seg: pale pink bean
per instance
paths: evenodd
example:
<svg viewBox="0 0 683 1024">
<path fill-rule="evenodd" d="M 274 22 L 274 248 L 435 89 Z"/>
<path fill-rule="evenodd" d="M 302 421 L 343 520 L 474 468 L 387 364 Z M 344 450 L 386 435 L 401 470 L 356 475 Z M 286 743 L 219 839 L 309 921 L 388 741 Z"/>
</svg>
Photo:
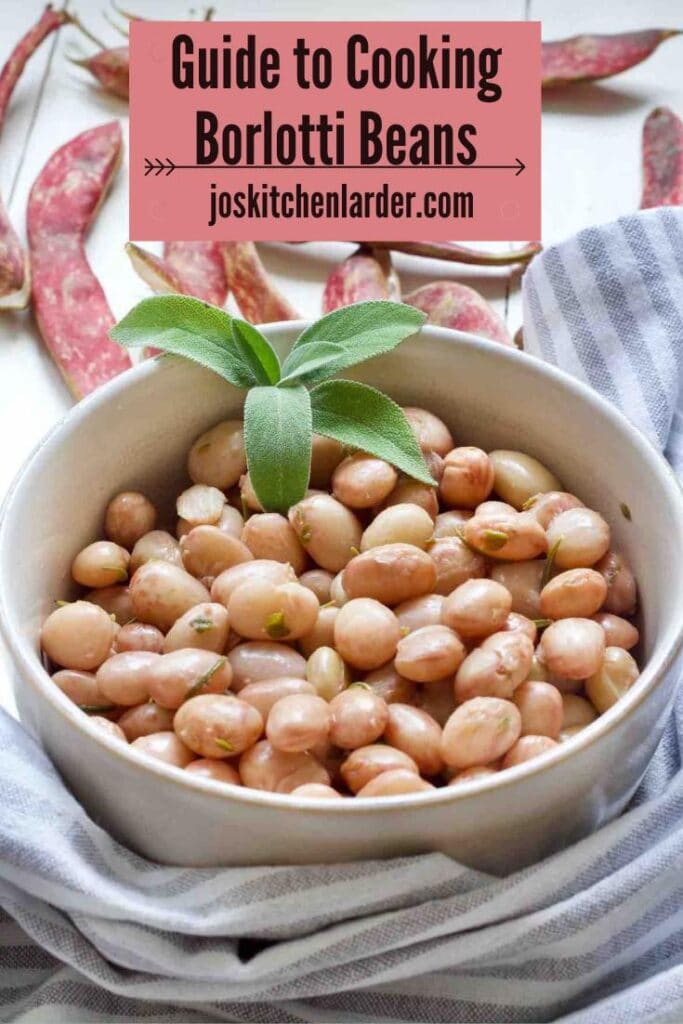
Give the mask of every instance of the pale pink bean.
<svg viewBox="0 0 683 1024">
<path fill-rule="evenodd" d="M 310 657 L 314 651 L 323 646 L 330 647 L 334 646 L 334 627 L 339 610 L 335 605 L 320 607 L 316 622 L 312 630 L 298 640 L 298 645 L 301 651 L 306 657 Z"/>
<path fill-rule="evenodd" d="M 308 750 L 327 739 L 330 726 L 331 711 L 327 701 L 315 694 L 294 694 L 282 698 L 273 705 L 266 723 L 266 736 L 274 748 L 288 752 L 299 752 Z"/>
<path fill-rule="evenodd" d="M 178 768 L 186 768 L 195 756 L 174 733 L 169 731 L 163 731 L 139 737 L 131 743 L 131 747 L 146 756 Z"/>
<path fill-rule="evenodd" d="M 132 706 L 140 704 L 148 699 L 154 668 L 161 658 L 160 654 L 141 651 L 133 651 L 115 654 L 102 664 L 97 672 L 97 683 L 102 693 L 114 704 L 125 706 Z"/>
<path fill-rule="evenodd" d="M 147 651 L 153 653 L 161 653 L 164 645 L 164 634 L 154 626 L 138 622 L 129 622 L 121 627 L 114 642 L 114 652 L 119 653 L 127 651 Z"/>
<path fill-rule="evenodd" d="M 332 490 L 335 498 L 349 508 L 360 509 L 369 509 L 381 503 L 393 489 L 398 479 L 398 473 L 390 464 L 379 458 L 362 452 L 358 452 L 343 459 L 336 468 L 332 477 Z"/>
<path fill-rule="evenodd" d="M 210 759 L 198 758 L 187 765 L 185 770 L 194 776 L 232 785 L 242 785 L 239 774 L 233 766 L 223 761 L 219 761 L 212 758 Z"/>
<path fill-rule="evenodd" d="M 229 620 L 227 611 L 223 605 L 209 602 L 197 605 L 191 608 L 177 620 L 166 635 L 163 646 L 164 653 L 182 649 L 195 648 L 222 654 L 225 650 L 229 633 Z"/>
<path fill-rule="evenodd" d="M 554 551 L 554 564 L 556 569 L 569 569 L 593 566 L 603 557 L 609 548 L 610 538 L 609 526 L 598 512 L 583 507 L 569 509 L 560 513 L 552 519 L 547 531 L 548 548 Z"/>
<path fill-rule="evenodd" d="M 497 450 L 490 453 L 490 457 L 495 473 L 494 491 L 506 502 L 520 510 L 528 500 L 537 494 L 561 489 L 561 483 L 541 462 L 526 453 L 509 450 Z"/>
<path fill-rule="evenodd" d="M 639 643 L 639 631 L 634 624 L 621 617 L 608 612 L 601 612 L 591 617 L 604 629 L 606 645 L 610 647 L 620 647 L 628 651 Z"/>
<path fill-rule="evenodd" d="M 286 697 L 297 695 L 315 695 L 315 689 L 312 684 L 303 679 L 283 677 L 282 678 L 268 679 L 250 683 L 239 690 L 239 698 L 257 709 L 265 722 L 274 705 Z"/>
<path fill-rule="evenodd" d="M 285 516 L 275 513 L 263 513 L 251 516 L 245 523 L 242 534 L 242 541 L 255 559 L 267 559 L 290 564 L 297 576 L 304 572 L 308 559 L 293 527 Z"/>
<path fill-rule="evenodd" d="M 441 746 L 442 759 L 450 767 L 458 770 L 489 764 L 496 761 L 508 751 L 518 739 L 521 733 L 521 717 L 518 709 L 512 702 L 492 697 L 480 697 L 467 701 L 455 710 L 444 727 Z"/>
<path fill-rule="evenodd" d="M 540 524 L 546 531 L 554 518 L 562 512 L 575 508 L 583 507 L 583 503 L 573 494 L 560 491 L 552 491 L 536 495 L 532 497 L 525 503 L 524 507 Z"/>
<path fill-rule="evenodd" d="M 448 781 L 448 786 L 457 786 L 469 782 L 490 777 L 498 774 L 498 769 L 487 766 L 473 766 L 457 773 Z"/>
<path fill-rule="evenodd" d="M 557 741 L 545 735 L 523 735 L 504 756 L 501 766 L 503 770 L 518 765 L 547 753 L 558 747 Z"/>
<path fill-rule="evenodd" d="M 527 513 L 497 514 L 482 516 L 476 515 L 463 525 L 463 538 L 470 547 L 484 555 L 503 561 L 527 561 L 545 553 L 549 547 L 545 532 L 535 519 Z"/>
<path fill-rule="evenodd" d="M 329 730 L 329 738 L 334 745 L 343 749 L 353 749 L 371 744 L 382 735 L 388 720 L 388 707 L 382 699 L 361 684 L 353 686 L 334 697 L 329 706 L 331 716 Z"/>
<path fill-rule="evenodd" d="M 253 555 L 247 546 L 215 525 L 199 525 L 190 530 L 180 541 L 181 556 L 184 568 L 196 578 L 213 582 L 216 577 L 238 564 L 247 563 L 253 561 Z"/>
<path fill-rule="evenodd" d="M 635 683 L 639 675 L 639 668 L 634 658 L 626 651 L 619 647 L 608 647 L 605 651 L 601 666 L 586 680 L 585 686 L 586 694 L 598 711 L 603 713 L 610 709 Z"/>
<path fill-rule="evenodd" d="M 414 631 L 401 639 L 398 644 L 395 657 L 395 665 L 398 672 L 406 678 L 419 683 L 431 683 L 436 682 L 455 672 L 465 658 L 466 650 L 456 633 L 444 625 L 429 625 Z"/>
<path fill-rule="evenodd" d="M 89 720 L 101 733 L 108 735 L 113 738 L 124 743 L 128 742 L 124 733 L 117 723 L 100 716 L 91 716 Z"/>
<path fill-rule="evenodd" d="M 127 550 L 121 546 L 110 541 L 98 541 L 89 545 L 80 552 L 74 560 L 71 569 L 73 579 L 81 585 L 90 588 L 96 588 L 107 587 L 127 581 L 130 556 Z"/>
<path fill-rule="evenodd" d="M 426 626 L 437 625 L 441 623 L 441 617 L 444 600 L 443 594 L 429 594 L 403 602 L 393 609 L 399 622 L 403 634 L 409 633 Z"/>
<path fill-rule="evenodd" d="M 400 477 L 398 482 L 390 494 L 385 500 L 382 507 L 387 508 L 402 504 L 414 504 L 424 509 L 434 521 L 439 511 L 438 493 L 436 488 L 407 477 Z"/>
<path fill-rule="evenodd" d="M 590 701 L 580 695 L 572 694 L 562 694 L 563 710 L 562 730 L 564 731 L 579 726 L 584 728 L 597 718 L 597 713 Z"/>
<path fill-rule="evenodd" d="M 457 704 L 479 697 L 511 698 L 516 688 L 527 678 L 533 656 L 533 645 L 527 636 L 520 632 L 499 632 L 487 638 L 482 645 L 474 649 L 464 660 L 455 677 L 455 696 Z"/>
<path fill-rule="evenodd" d="M 457 508 L 475 508 L 487 499 L 493 487 L 494 471 L 492 462 L 484 451 L 475 447 L 458 447 L 446 453 L 439 491 L 441 499 L 446 505 Z"/>
<path fill-rule="evenodd" d="M 288 517 L 302 546 L 320 567 L 334 573 L 342 570 L 360 548 L 362 529 L 360 522 L 351 510 L 328 494 L 313 494 L 289 509 Z"/>
<path fill-rule="evenodd" d="M 290 793 L 298 787 L 308 783 L 330 785 L 330 776 L 325 767 L 309 752 L 289 753 L 276 750 L 266 739 L 257 743 L 241 756 L 239 764 L 239 773 L 244 785 L 256 789 L 282 793 Z"/>
<path fill-rule="evenodd" d="M 486 637 L 505 628 L 506 622 L 511 611 L 512 601 L 509 591 L 501 584 L 489 579 L 472 579 L 461 584 L 445 599 L 442 611 L 442 622 L 463 637 L 472 638 Z"/>
<path fill-rule="evenodd" d="M 429 776 L 436 775 L 443 766 L 441 751 L 442 730 L 438 723 L 425 711 L 410 705 L 394 703 L 388 706 L 388 718 L 384 734 L 385 741 L 391 746 L 404 752 L 415 761 L 421 774 Z"/>
<path fill-rule="evenodd" d="M 111 616 L 113 615 L 118 625 L 123 626 L 131 621 L 135 616 L 129 589 L 127 586 L 117 585 L 89 591 L 85 596 L 84 600 L 99 606 Z"/>
<path fill-rule="evenodd" d="M 356 793 L 356 798 L 387 797 L 434 790 L 434 786 L 414 773 L 405 769 L 398 769 L 382 772 Z"/>
<path fill-rule="evenodd" d="M 522 735 L 530 734 L 550 737 L 556 740 L 563 725 L 563 704 L 562 695 L 558 689 L 550 683 L 539 681 L 525 681 L 515 690 L 513 699 L 520 712 L 522 723 Z"/>
<path fill-rule="evenodd" d="M 308 783 L 297 787 L 291 791 L 291 795 L 306 799 L 343 799 L 342 794 L 330 786 L 314 783 Z"/>
<path fill-rule="evenodd" d="M 434 525 L 432 518 L 423 508 L 414 504 L 403 503 L 393 505 L 379 512 L 363 533 L 360 548 L 361 552 L 387 544 L 400 543 L 409 544 L 424 549 L 432 537 Z"/>
<path fill-rule="evenodd" d="M 310 479 L 310 487 L 325 490 L 329 488 L 334 470 L 344 457 L 345 453 L 344 445 L 334 439 L 314 434 L 312 440 L 312 445 Z"/>
<path fill-rule="evenodd" d="M 623 556 L 615 551 L 608 551 L 595 567 L 605 578 L 607 585 L 607 596 L 603 606 L 604 611 L 623 616 L 632 614 L 636 611 L 637 599 L 637 591 L 636 582 L 632 572 Z"/>
<path fill-rule="evenodd" d="M 505 587 L 510 593 L 512 600 L 512 611 L 532 619 L 540 618 L 540 598 L 541 584 L 546 564 L 544 560 L 533 560 L 494 565 L 491 571 L 491 578 Z"/>
<path fill-rule="evenodd" d="M 401 633 L 397 618 L 393 612 L 378 601 L 368 598 L 359 598 L 350 601 L 339 610 L 334 625 L 334 646 L 345 661 L 356 668 L 368 671 L 381 666 L 394 657 Z"/>
<path fill-rule="evenodd" d="M 583 679 L 569 679 L 557 673 L 553 672 L 545 662 L 540 644 L 536 648 L 528 676 L 528 680 L 533 680 L 550 682 L 559 689 L 561 693 L 577 693 L 581 691 L 583 687 Z"/>
<path fill-rule="evenodd" d="M 296 678 L 305 679 L 306 667 L 306 660 L 299 652 L 284 644 L 267 641 L 253 641 L 239 644 L 228 653 L 228 658 L 233 674 L 233 690 L 238 693 L 248 684 L 268 680 L 286 678 Z"/>
<path fill-rule="evenodd" d="M 496 514 L 513 515 L 517 511 L 513 506 L 505 502 L 494 500 L 487 500 L 476 507 L 473 514 L 485 516 L 491 514 L 498 515 Z"/>
<path fill-rule="evenodd" d="M 398 770 L 407 770 L 418 776 L 418 767 L 414 760 L 404 752 L 383 744 L 372 744 L 355 749 L 350 753 L 341 766 L 341 775 L 348 788 L 355 794 L 373 779 L 384 772 Z"/>
<path fill-rule="evenodd" d="M 549 581 L 541 591 L 540 600 L 541 615 L 546 618 L 557 619 L 572 617 L 590 617 L 603 605 L 607 592 L 607 585 L 601 573 L 589 568 L 577 568 L 562 572 Z"/>
<path fill-rule="evenodd" d="M 440 455 L 433 451 L 431 452 L 423 452 L 423 457 L 429 471 L 430 475 L 436 483 L 439 483 L 443 475 L 444 469 L 444 460 Z"/>
<path fill-rule="evenodd" d="M 104 609 L 85 601 L 77 601 L 58 608 L 49 615 L 41 628 L 41 645 L 48 657 L 56 664 L 64 668 L 88 671 L 96 670 L 108 656 L 118 628 Z"/>
<path fill-rule="evenodd" d="M 262 579 L 244 583 L 233 592 L 228 603 L 228 612 L 231 628 L 245 638 L 256 640 L 294 640 L 306 635 L 314 628 L 320 609 L 318 600 L 310 590 L 294 582 L 276 585 Z"/>
<path fill-rule="evenodd" d="M 66 669 L 58 671 L 52 675 L 52 680 L 59 689 L 74 703 L 87 713 L 103 715 L 108 712 L 115 710 L 113 702 L 103 693 L 94 674 L 87 672 Z"/>
<path fill-rule="evenodd" d="M 538 629 L 534 621 L 524 616 L 512 611 L 508 616 L 503 626 L 503 630 L 507 632 L 520 632 L 527 636 L 532 643 L 535 644 L 538 632 Z"/>
<path fill-rule="evenodd" d="M 257 742 L 263 731 L 263 720 L 256 708 L 237 697 L 218 694 L 202 694 L 186 700 L 176 712 L 173 727 L 176 734 L 188 748 L 200 756 L 222 759 L 238 755 Z"/>
<path fill-rule="evenodd" d="M 157 514 L 154 506 L 142 493 L 129 491 L 117 494 L 108 504 L 105 513 L 104 527 L 106 536 L 116 544 L 131 550 L 139 539 L 146 534 L 154 530 Z"/>
<path fill-rule="evenodd" d="M 241 476 L 239 480 L 239 491 L 241 508 L 246 516 L 246 511 L 262 513 L 265 511 L 258 498 L 251 482 L 249 472 Z"/>
<path fill-rule="evenodd" d="M 413 545 L 396 543 L 375 547 L 353 558 L 345 568 L 342 579 L 344 589 L 349 598 L 372 598 L 386 605 L 394 605 L 432 591 L 436 582 L 436 567 L 430 555 Z"/>
<path fill-rule="evenodd" d="M 487 566 L 485 558 L 480 554 L 471 550 L 464 542 L 460 536 L 447 536 L 435 540 L 429 547 L 429 554 L 436 568 L 437 577 L 434 589 L 437 594 L 444 596 L 449 594 L 467 580 L 483 578 L 486 574 Z"/>
<path fill-rule="evenodd" d="M 227 657 L 218 657 L 212 652 L 195 649 L 182 649 L 157 657 L 149 672 L 149 694 L 154 701 L 163 707 L 174 709 L 179 707 L 186 700 L 197 695 L 213 693 L 220 694 L 230 688 L 232 680 L 232 669 Z"/>
<path fill-rule="evenodd" d="M 348 602 L 349 598 L 344 589 L 343 584 L 343 570 L 334 576 L 330 588 L 330 599 L 338 609 Z"/>
<path fill-rule="evenodd" d="M 235 485 L 246 468 L 246 458 L 243 435 L 243 424 L 241 420 L 228 420 L 218 424 L 197 438 L 189 452 L 188 461 L 188 473 L 194 483 L 207 485 L 226 490 Z"/>
<path fill-rule="evenodd" d="M 435 452 L 443 457 L 454 447 L 453 437 L 445 423 L 435 415 L 427 410 L 417 407 L 404 407 L 403 411 L 420 446 L 426 452 Z"/>
<path fill-rule="evenodd" d="M 290 565 L 269 559 L 255 559 L 251 561 L 246 561 L 227 570 L 217 577 L 211 587 L 211 600 L 220 603 L 227 607 L 231 596 L 235 589 L 245 583 L 257 580 L 263 580 L 277 585 L 296 581 L 296 575 Z"/>
<path fill-rule="evenodd" d="M 540 642 L 540 648 L 543 660 L 551 672 L 568 679 L 585 679 L 599 670 L 605 651 L 605 635 L 600 625 L 590 620 L 581 617 L 561 619 L 549 626 L 544 632 Z"/>
<path fill-rule="evenodd" d="M 469 509 L 452 509 L 439 514 L 434 522 L 433 533 L 433 539 L 439 539 L 445 537 L 456 536 L 460 535 L 463 524 L 473 517 L 474 512 Z"/>
<path fill-rule="evenodd" d="M 148 701 L 137 706 L 131 707 L 120 716 L 117 723 L 124 733 L 127 739 L 131 743 L 138 738 L 160 732 L 172 731 L 174 711 L 161 707 L 153 702 Z"/>
<path fill-rule="evenodd" d="M 179 617 L 191 608 L 201 603 L 209 601 L 210 597 L 206 587 L 183 569 L 164 561 L 155 560 L 146 563 L 137 570 L 130 583 L 130 592 L 133 608 L 137 618 L 155 626 L 163 632 L 167 632 Z"/>
<path fill-rule="evenodd" d="M 221 489 L 203 484 L 195 484 L 178 495 L 176 503 L 176 508 L 178 516 L 194 527 L 202 525 L 210 525 L 218 523 L 227 500 Z"/>
<path fill-rule="evenodd" d="M 329 702 L 339 693 L 347 687 L 350 681 L 350 677 L 347 667 L 338 652 L 329 646 L 321 646 L 312 653 L 307 661 L 306 672 L 306 678 L 313 686 L 317 695 Z"/>
<path fill-rule="evenodd" d="M 331 595 L 330 591 L 333 575 L 327 571 L 322 569 L 314 569 L 304 572 L 299 578 L 299 583 L 312 591 L 316 596 L 321 605 L 327 604 L 331 599 Z"/>
<path fill-rule="evenodd" d="M 182 562 L 179 543 L 170 533 L 162 530 L 153 530 L 140 538 L 136 543 L 131 553 L 129 569 L 130 574 L 135 573 L 141 566 L 150 561 L 155 560 L 165 561 L 182 568 Z"/>
</svg>

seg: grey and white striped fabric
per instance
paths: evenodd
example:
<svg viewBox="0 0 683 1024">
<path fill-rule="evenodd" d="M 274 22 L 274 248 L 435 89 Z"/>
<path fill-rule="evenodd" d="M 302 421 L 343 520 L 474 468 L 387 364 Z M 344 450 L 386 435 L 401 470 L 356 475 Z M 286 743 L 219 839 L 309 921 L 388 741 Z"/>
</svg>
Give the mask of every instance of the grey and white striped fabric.
<svg viewBox="0 0 683 1024">
<path fill-rule="evenodd" d="M 77 1021 L 439 1022 L 544 1021 L 658 1024 L 683 1020 L 683 698 L 632 804 L 621 818 L 571 849 L 506 879 L 493 879 L 437 855 L 335 866 L 206 870 L 159 867 L 120 847 L 86 817 L 35 743 L 7 716 L 0 717 L 0 908 L 0 1020 Z M 527 347 L 586 379 L 614 400 L 682 467 L 680 388 L 683 348 L 683 211 L 653 211 L 585 232 L 537 257 L 524 278 Z"/>
</svg>

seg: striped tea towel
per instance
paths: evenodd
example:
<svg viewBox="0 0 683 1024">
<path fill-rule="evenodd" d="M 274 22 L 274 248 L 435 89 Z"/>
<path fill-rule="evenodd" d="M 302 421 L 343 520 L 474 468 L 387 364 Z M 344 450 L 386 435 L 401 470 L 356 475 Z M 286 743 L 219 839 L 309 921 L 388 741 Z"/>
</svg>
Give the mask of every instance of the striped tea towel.
<svg viewBox="0 0 683 1024">
<path fill-rule="evenodd" d="M 328 866 L 228 869 L 181 869 L 154 865 L 120 846 L 88 819 L 35 743 L 7 716 L 0 717 L 0 908 L 0 1020 L 60 1022 L 103 1021 L 408 1022 L 536 1022 L 560 1020 L 574 1024 L 659 1024 L 683 1020 L 683 700 L 679 700 L 662 742 L 629 809 L 618 820 L 563 853 L 505 879 L 491 878 L 436 854 L 387 861 Z M 527 347 L 583 378 L 614 400 L 682 467 L 680 388 L 683 351 L 683 211 L 645 212 L 581 234 L 535 259 L 524 278 Z"/>
</svg>

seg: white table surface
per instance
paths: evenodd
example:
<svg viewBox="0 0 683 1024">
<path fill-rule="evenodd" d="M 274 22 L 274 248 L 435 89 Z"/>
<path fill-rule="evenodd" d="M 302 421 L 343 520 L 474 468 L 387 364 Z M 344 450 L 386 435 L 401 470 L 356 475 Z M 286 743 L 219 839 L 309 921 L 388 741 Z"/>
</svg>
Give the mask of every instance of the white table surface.
<svg viewBox="0 0 683 1024">
<path fill-rule="evenodd" d="M 584 226 L 609 220 L 637 208 L 641 188 L 640 137 L 644 118 L 655 105 L 669 105 L 683 115 L 683 38 L 669 40 L 646 62 L 602 85 L 584 85 L 543 99 L 543 242 L 558 241 Z M 91 53 L 93 48 L 73 27 L 54 34 L 31 59 L 14 94 L 0 140 L 0 187 L 16 229 L 24 236 L 26 202 L 31 185 L 51 152 L 81 131 L 116 116 L 126 122 L 128 105 L 99 91 L 87 74 L 66 59 Z M 609 32 L 650 27 L 683 27 L 683 7 L 678 0 L 460 0 L 348 0 L 342 5 L 319 0 L 255 0 L 240 9 L 225 0 L 217 0 L 216 19 L 238 16 L 262 19 L 343 19 L 542 20 L 544 39 L 561 38 L 581 32 Z M 72 404 L 58 373 L 43 350 L 30 312 L 0 315 L 0 494 L 4 494 L 19 466 L 42 435 Z M 122 247 L 127 239 L 127 169 L 125 162 L 91 232 L 88 253 L 117 317 L 149 292 L 130 268 Z M 302 250 L 278 245 L 262 246 L 263 260 L 303 315 L 317 316 L 326 273 L 350 248 L 340 244 L 318 244 Z M 512 333 L 521 325 L 521 311 L 518 283 L 509 271 L 476 269 L 398 256 L 396 263 L 406 290 L 439 278 L 452 278 L 477 287 L 504 316 Z M 0 0 L 0 63 L 44 7 L 44 0 Z M 106 1 L 73 0 L 68 4 L 107 45 L 120 45 L 122 39 L 101 14 Z M 121 5 L 147 17 L 184 18 L 199 4 L 194 0 L 128 0 Z M 0 702 L 13 707 L 7 685 L 6 654 L 0 645 Z"/>
</svg>

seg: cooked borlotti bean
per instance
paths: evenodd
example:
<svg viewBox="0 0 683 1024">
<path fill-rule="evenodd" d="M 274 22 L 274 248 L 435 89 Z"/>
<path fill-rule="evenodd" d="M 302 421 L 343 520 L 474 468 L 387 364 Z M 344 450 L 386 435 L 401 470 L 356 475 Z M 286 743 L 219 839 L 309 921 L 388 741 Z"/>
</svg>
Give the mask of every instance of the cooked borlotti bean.
<svg viewBox="0 0 683 1024">
<path fill-rule="evenodd" d="M 460 769 L 490 764 L 506 754 L 518 739 L 521 733 L 521 716 L 516 706 L 509 701 L 493 697 L 477 697 L 467 701 L 455 710 L 444 727 L 441 742 L 441 754 L 444 762 L 451 768 Z"/>
<path fill-rule="evenodd" d="M 342 579 L 344 589 L 349 598 L 373 598 L 387 605 L 394 605 L 429 592 L 434 588 L 436 581 L 436 567 L 430 555 L 413 545 L 395 543 L 374 547 L 354 557 L 345 568 Z"/>
<path fill-rule="evenodd" d="M 187 462 L 192 485 L 158 509 L 139 491 L 123 491 L 108 501 L 102 535 L 69 556 L 83 599 L 58 603 L 43 624 L 40 642 L 55 684 L 101 733 L 190 777 L 312 800 L 327 801 L 402 796 L 409 806 L 436 787 L 453 787 L 453 800 L 477 797 L 477 779 L 495 787 L 498 775 L 571 741 L 630 690 L 637 678 L 638 629 L 630 619 L 636 608 L 637 584 L 623 556 L 610 548 L 610 525 L 602 516 L 562 487 L 550 468 L 521 451 L 471 447 L 428 410 L 412 408 L 407 413 L 434 485 L 410 478 L 381 458 L 314 435 L 309 488 L 302 500 L 285 511 L 265 512 L 248 474 L 241 419 L 218 423 L 194 442 Z M 175 522 L 177 538 L 155 526 Z"/>
<path fill-rule="evenodd" d="M 106 536 L 116 544 L 131 551 L 138 540 L 146 534 L 154 530 L 158 513 L 153 505 L 142 493 L 129 491 L 119 493 L 108 504 L 105 512 L 104 527 Z"/>
<path fill-rule="evenodd" d="M 577 568 L 562 572 L 547 583 L 540 594 L 540 610 L 543 617 L 554 619 L 573 617 L 591 617 L 603 604 L 607 594 L 607 585 L 602 575 L 593 569 L 585 568 Z"/>
<path fill-rule="evenodd" d="M 356 509 L 367 509 L 380 504 L 390 493 L 398 481 L 398 473 L 390 464 L 374 456 L 359 452 L 342 460 L 336 468 L 332 477 L 332 490 L 334 497 L 348 507 Z"/>
<path fill-rule="evenodd" d="M 455 672 L 465 658 L 466 650 L 458 636 L 445 625 L 429 625 L 413 631 L 399 641 L 396 652 L 395 665 L 398 672 L 406 678 L 421 683 L 429 683 L 438 681 Z"/>
<path fill-rule="evenodd" d="M 434 534 L 434 522 L 428 513 L 417 504 L 399 503 L 388 507 L 379 513 L 363 532 L 360 547 L 361 552 L 380 546 L 397 543 L 408 544 L 424 549 Z"/>
<path fill-rule="evenodd" d="M 487 499 L 493 487 L 494 477 L 494 467 L 488 455 L 477 447 L 461 447 L 451 450 L 445 457 L 439 491 L 442 501 L 448 506 L 456 508 L 467 508 L 474 509 Z"/>
<path fill-rule="evenodd" d="M 184 701 L 174 716 L 173 728 L 180 740 L 191 750 L 202 757 L 222 759 L 234 756 L 253 746 L 263 732 L 263 720 L 256 708 L 237 697 L 218 694 L 200 694 Z"/>
<path fill-rule="evenodd" d="M 529 455 L 521 452 L 509 450 L 497 450 L 489 453 L 494 472 L 494 489 L 503 500 L 519 510 L 534 496 L 546 492 L 562 490 L 560 482 L 541 462 Z"/>
<path fill-rule="evenodd" d="M 442 622 L 463 637 L 470 638 L 485 637 L 504 629 L 512 608 L 512 600 L 509 592 L 503 585 L 488 579 L 472 579 L 461 584 L 445 599 L 442 611 Z"/>
</svg>

